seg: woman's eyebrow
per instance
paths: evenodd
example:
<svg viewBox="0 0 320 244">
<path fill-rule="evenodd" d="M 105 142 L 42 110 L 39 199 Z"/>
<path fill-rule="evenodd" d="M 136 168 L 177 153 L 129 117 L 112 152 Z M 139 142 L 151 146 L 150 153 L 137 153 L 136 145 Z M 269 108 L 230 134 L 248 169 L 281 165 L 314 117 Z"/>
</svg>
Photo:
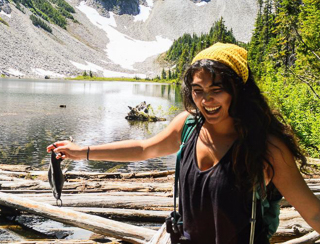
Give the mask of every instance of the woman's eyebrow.
<svg viewBox="0 0 320 244">
<path fill-rule="evenodd" d="M 209 88 L 217 86 L 217 87 L 221 88 L 222 86 L 222 82 L 218 83 L 212 84 L 209 86 Z M 202 88 L 203 87 L 197 84 L 191 84 L 191 87 L 198 87 Z"/>
<path fill-rule="evenodd" d="M 209 86 L 210 88 L 213 87 L 220 87 L 221 89 L 222 85 L 222 82 L 217 82 L 219 83 L 214 83 Z M 198 84 L 193 84 L 192 82 L 191 87 L 201 87 L 202 89 L 202 86 Z"/>
<path fill-rule="evenodd" d="M 222 87 L 222 81 L 219 81 L 215 83 L 213 83 L 208 87 L 219 86 L 217 87 Z"/>
</svg>

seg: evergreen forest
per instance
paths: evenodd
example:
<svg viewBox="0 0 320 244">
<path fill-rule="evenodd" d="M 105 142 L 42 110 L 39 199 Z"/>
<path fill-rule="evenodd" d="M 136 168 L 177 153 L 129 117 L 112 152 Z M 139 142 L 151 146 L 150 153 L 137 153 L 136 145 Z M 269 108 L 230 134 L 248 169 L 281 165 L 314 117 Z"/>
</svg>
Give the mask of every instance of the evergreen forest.
<svg viewBox="0 0 320 244">
<path fill-rule="evenodd" d="M 33 15 L 30 15 L 30 19 L 35 26 L 42 28 L 48 32 L 52 32 L 49 22 L 55 24 L 65 29 L 67 25 L 67 18 L 72 20 L 76 22 L 72 14 L 75 13 L 74 8 L 64 0 L 49 0 L 51 1 L 45 0 L 9 0 L 13 2 L 20 11 L 24 12 L 23 6 L 31 11 Z"/>
<path fill-rule="evenodd" d="M 256 81 L 267 98 L 272 108 L 280 111 L 284 118 L 291 126 L 295 132 L 301 145 L 308 156 L 319 158 L 320 154 L 320 31 L 320 0 L 299 0 L 295 1 L 285 0 L 258 0 L 258 14 L 250 43 L 241 43 L 236 40 L 232 31 L 227 29 L 222 18 L 216 22 L 208 32 L 199 36 L 186 34 L 174 41 L 173 45 L 166 54 L 165 59 L 172 64 L 174 68 L 166 72 L 162 70 L 162 78 L 166 78 L 169 71 L 172 78 L 181 78 L 183 73 L 194 56 L 200 51 L 216 42 L 235 43 L 247 49 L 250 68 L 254 75 Z"/>
</svg>

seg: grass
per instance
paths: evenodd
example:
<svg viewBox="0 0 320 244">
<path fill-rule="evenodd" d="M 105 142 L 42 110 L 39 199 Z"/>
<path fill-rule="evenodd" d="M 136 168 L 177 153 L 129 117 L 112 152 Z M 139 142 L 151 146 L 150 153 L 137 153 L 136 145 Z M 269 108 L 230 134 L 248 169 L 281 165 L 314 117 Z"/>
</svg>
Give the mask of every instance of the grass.
<svg viewBox="0 0 320 244">
<path fill-rule="evenodd" d="M 173 79 L 169 80 L 165 79 L 152 79 L 146 78 L 148 79 L 134 78 L 127 78 L 123 77 L 119 78 L 120 77 L 113 78 L 107 77 L 83 76 L 78 76 L 74 78 L 65 78 L 68 80 L 80 80 L 99 81 L 120 81 L 139 82 L 146 82 L 165 83 L 171 83 L 169 84 L 176 83 L 181 83 L 177 80 L 179 79 Z"/>
</svg>

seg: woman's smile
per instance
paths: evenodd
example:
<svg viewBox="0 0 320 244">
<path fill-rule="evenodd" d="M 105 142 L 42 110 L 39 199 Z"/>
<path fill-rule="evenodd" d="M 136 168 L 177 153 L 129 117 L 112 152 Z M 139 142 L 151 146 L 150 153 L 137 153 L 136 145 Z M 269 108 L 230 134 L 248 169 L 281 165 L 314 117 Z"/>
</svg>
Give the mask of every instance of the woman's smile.
<svg viewBox="0 0 320 244">
<path fill-rule="evenodd" d="M 219 108 L 220 110 L 221 106 L 217 106 L 215 107 L 204 107 L 206 111 L 210 113 L 211 112 L 216 112 Z"/>
<path fill-rule="evenodd" d="M 222 78 L 219 73 L 216 73 L 214 78 L 209 71 L 203 69 L 196 72 L 193 77 L 192 88 L 192 94 L 193 100 L 197 107 L 205 118 L 206 121 L 210 124 L 219 124 L 223 121 L 230 120 L 231 122 L 232 118 L 229 115 L 229 109 L 231 102 L 232 98 L 230 94 L 225 91 L 222 86 Z"/>
</svg>

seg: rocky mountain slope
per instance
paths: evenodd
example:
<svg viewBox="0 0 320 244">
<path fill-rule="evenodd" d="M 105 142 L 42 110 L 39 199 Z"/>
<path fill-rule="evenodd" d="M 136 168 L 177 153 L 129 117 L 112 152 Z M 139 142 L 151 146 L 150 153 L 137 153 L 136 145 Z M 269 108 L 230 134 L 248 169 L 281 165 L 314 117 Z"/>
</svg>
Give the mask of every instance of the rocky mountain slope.
<svg viewBox="0 0 320 244">
<path fill-rule="evenodd" d="M 134 0 L 130 1 L 120 0 L 89 0 L 85 1 L 77 0 L 67 0 L 69 4 L 73 6 L 76 12 L 73 16 L 77 21 L 68 20 L 68 28 L 64 29 L 52 23 L 47 23 L 52 29 L 52 34 L 33 25 L 29 17 L 32 14 L 30 10 L 23 7 L 25 13 L 18 10 L 15 4 L 0 0 L 0 17 L 7 25 L 0 22 L 0 75 L 42 78 L 46 75 L 55 78 L 69 77 L 78 75 L 90 70 L 96 75 L 108 77 L 154 77 L 160 73 L 162 66 L 157 60 L 158 56 L 169 49 L 173 41 L 185 33 L 206 33 L 220 16 L 224 18 L 226 26 L 233 29 L 234 34 L 238 40 L 245 42 L 250 40 L 257 11 L 256 0 L 204 0 Z M 127 6 L 118 3 L 130 2 Z"/>
</svg>

